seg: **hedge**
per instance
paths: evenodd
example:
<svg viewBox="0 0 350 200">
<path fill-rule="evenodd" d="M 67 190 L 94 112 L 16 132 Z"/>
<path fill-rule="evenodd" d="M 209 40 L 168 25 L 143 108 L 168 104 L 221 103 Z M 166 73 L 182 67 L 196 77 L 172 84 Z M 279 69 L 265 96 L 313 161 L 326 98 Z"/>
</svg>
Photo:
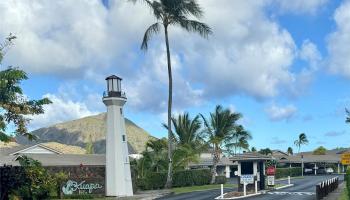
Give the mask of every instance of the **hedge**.
<svg viewBox="0 0 350 200">
<path fill-rule="evenodd" d="M 188 170 L 178 171 L 174 172 L 173 177 L 173 187 L 180 187 L 198 185 L 206 185 L 210 183 L 211 178 L 211 174 L 209 169 L 197 169 L 195 170 Z M 156 173 L 149 173 L 146 177 L 141 179 L 137 179 L 137 187 L 143 190 L 161 189 L 164 187 L 166 180 L 167 176 L 167 172 L 160 172 Z"/>
<path fill-rule="evenodd" d="M 346 184 L 346 185 L 348 192 L 349 200 L 350 198 L 350 168 L 348 168 L 345 176 Z"/>
<path fill-rule="evenodd" d="M 215 183 L 218 184 L 225 184 L 227 180 L 226 176 L 216 176 Z"/>
<path fill-rule="evenodd" d="M 276 179 L 283 178 L 290 176 L 293 177 L 297 176 L 301 176 L 302 174 L 302 169 L 300 167 L 296 167 L 294 168 L 276 168 L 276 176 L 275 174 Z"/>
</svg>

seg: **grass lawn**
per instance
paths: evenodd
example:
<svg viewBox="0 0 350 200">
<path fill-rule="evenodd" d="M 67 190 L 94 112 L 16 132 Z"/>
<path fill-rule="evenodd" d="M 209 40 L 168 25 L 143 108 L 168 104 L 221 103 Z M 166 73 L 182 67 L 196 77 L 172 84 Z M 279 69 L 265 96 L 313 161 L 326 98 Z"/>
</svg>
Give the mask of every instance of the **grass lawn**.
<svg viewBox="0 0 350 200">
<path fill-rule="evenodd" d="M 213 185 L 194 186 L 184 187 L 173 188 L 172 191 L 173 192 L 176 194 L 186 193 L 196 191 L 202 191 L 214 189 L 220 189 L 220 184 L 215 184 Z M 224 184 L 224 187 L 227 188 L 232 188 L 237 187 L 237 184 Z"/>
<path fill-rule="evenodd" d="M 338 200 L 349 200 L 348 192 L 346 188 L 344 188 L 343 193 L 342 191 L 341 195 Z"/>
</svg>

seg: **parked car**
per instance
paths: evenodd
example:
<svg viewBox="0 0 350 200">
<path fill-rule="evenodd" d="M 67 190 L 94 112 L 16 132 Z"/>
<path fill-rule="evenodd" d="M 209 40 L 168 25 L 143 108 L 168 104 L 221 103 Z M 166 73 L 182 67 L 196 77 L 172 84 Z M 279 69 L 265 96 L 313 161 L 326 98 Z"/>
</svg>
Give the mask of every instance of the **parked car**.
<svg viewBox="0 0 350 200">
<path fill-rule="evenodd" d="M 331 174 L 335 172 L 334 171 L 333 168 L 329 168 L 331 167 L 327 168 L 326 167 L 326 172 L 327 174 Z"/>
<path fill-rule="evenodd" d="M 312 174 L 313 173 L 313 169 L 308 168 L 304 168 L 304 174 Z"/>
</svg>

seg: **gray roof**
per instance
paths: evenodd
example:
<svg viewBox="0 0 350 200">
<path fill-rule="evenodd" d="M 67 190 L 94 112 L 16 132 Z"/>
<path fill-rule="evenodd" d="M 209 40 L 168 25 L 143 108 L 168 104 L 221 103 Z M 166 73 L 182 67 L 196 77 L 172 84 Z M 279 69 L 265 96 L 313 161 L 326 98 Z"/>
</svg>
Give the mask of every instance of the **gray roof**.
<svg viewBox="0 0 350 200">
<path fill-rule="evenodd" d="M 213 165 L 213 159 L 211 158 L 201 158 L 199 162 L 200 163 L 191 163 L 190 166 L 209 166 Z M 222 157 L 219 162 L 218 165 L 219 166 L 224 166 L 229 165 L 227 166 L 238 165 L 232 161 L 227 157 Z"/>
<path fill-rule="evenodd" d="M 272 160 L 274 159 L 270 156 L 265 155 L 255 152 L 247 152 L 249 153 L 238 154 L 229 158 L 231 159 L 229 160 L 234 161 L 243 161 L 260 160 L 264 161 L 268 160 Z"/>
<path fill-rule="evenodd" d="M 96 166 L 105 165 L 105 155 L 99 154 L 66 154 L 26 154 L 27 156 L 36 160 L 40 161 L 43 166 L 64 166 L 79 165 L 81 164 L 87 166 Z M 0 166 L 5 165 L 11 165 L 16 166 L 20 164 L 15 160 L 18 156 L 14 155 L 12 156 L 0 156 Z"/>
<path fill-rule="evenodd" d="M 329 163 L 339 163 L 341 158 L 339 157 L 342 155 L 338 154 L 330 155 L 331 154 L 325 155 L 318 155 L 307 154 L 303 155 L 303 162 L 306 163 L 312 163 L 319 162 L 324 163 L 322 162 Z M 281 163 L 301 163 L 301 155 L 295 155 L 291 156 L 276 156 L 277 161 Z"/>
</svg>

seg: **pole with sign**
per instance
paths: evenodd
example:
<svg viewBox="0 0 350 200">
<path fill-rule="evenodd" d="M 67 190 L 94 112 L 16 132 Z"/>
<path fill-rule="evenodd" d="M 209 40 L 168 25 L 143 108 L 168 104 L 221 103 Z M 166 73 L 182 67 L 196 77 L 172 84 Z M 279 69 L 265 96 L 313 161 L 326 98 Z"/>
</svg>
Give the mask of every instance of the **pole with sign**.
<svg viewBox="0 0 350 200">
<path fill-rule="evenodd" d="M 276 170 L 275 166 L 269 166 L 266 171 L 267 177 L 267 185 L 273 187 L 275 184 L 275 178 Z"/>
<path fill-rule="evenodd" d="M 343 153 L 341 156 L 341 161 L 342 165 L 350 165 L 350 153 Z"/>
</svg>

